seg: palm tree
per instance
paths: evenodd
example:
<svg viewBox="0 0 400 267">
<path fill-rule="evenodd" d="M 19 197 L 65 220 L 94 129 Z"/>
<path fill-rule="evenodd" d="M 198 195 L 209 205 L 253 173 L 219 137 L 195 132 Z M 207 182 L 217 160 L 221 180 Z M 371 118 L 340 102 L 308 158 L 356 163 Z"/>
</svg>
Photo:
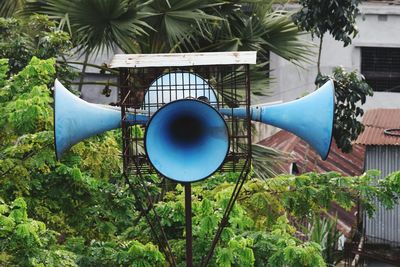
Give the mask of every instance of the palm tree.
<svg viewBox="0 0 400 267">
<path fill-rule="evenodd" d="M 131 41 L 146 33 L 148 26 L 142 19 L 147 15 L 140 11 L 143 5 L 140 0 L 33 0 L 26 4 L 23 14 L 28 15 L 35 13 L 42 13 L 48 15 L 59 22 L 59 27 L 70 32 L 72 39 L 76 46 L 78 52 L 89 53 L 112 49 L 118 47 L 126 52 L 133 53 L 138 53 L 136 42 Z"/>
<path fill-rule="evenodd" d="M 46 14 L 59 21 L 59 27 L 69 31 L 77 52 L 85 56 L 78 90 L 81 91 L 87 64 L 90 54 L 113 50 L 117 47 L 128 53 L 135 53 L 139 52 L 138 44 L 134 41 L 145 35 L 150 28 L 142 19 L 148 14 L 141 12 L 142 7 L 148 3 L 141 4 L 139 0 L 70 0 L 39 0 L 28 3 L 23 13 L 27 15 L 37 12 Z"/>
<path fill-rule="evenodd" d="M 25 6 L 26 0 L 0 0 L 0 17 L 11 17 L 13 16 Z"/>
<path fill-rule="evenodd" d="M 255 50 L 259 51 L 260 61 L 265 60 L 269 50 L 284 58 L 296 62 L 304 61 L 310 54 L 308 47 L 299 37 L 300 32 L 288 14 L 272 10 L 271 5 L 273 1 L 235 0 L 226 1 L 198 0 L 152 0 L 143 2 L 139 0 L 30 0 L 25 9 L 25 14 L 36 12 L 45 13 L 59 20 L 61 26 L 68 27 L 77 45 L 86 52 L 96 48 L 104 48 L 108 49 L 117 46 L 127 53 L 189 52 L 196 51 L 224 51 Z"/>
</svg>

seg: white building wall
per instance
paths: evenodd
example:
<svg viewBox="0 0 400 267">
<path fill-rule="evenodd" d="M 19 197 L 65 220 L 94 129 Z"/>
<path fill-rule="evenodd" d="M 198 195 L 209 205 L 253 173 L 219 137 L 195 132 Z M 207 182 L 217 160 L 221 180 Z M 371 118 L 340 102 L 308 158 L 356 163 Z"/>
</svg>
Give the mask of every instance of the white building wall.
<svg viewBox="0 0 400 267">
<path fill-rule="evenodd" d="M 324 36 L 321 63 L 321 72 L 327 74 L 331 74 L 334 67 L 341 66 L 350 71 L 355 70 L 360 71 L 361 63 L 361 47 L 365 46 L 380 47 L 400 47 L 400 6 L 375 3 L 367 3 L 360 6 L 361 14 L 357 19 L 358 35 L 349 46 L 343 48 L 343 43 L 335 40 L 329 35 Z M 258 103 L 281 100 L 285 102 L 295 99 L 315 89 L 314 81 L 317 74 L 317 69 L 316 65 L 319 40 L 317 37 L 313 41 L 310 35 L 307 35 L 303 38 L 307 41 L 313 42 L 315 46 L 314 50 L 315 54 L 310 64 L 305 64 L 302 68 L 295 66 L 291 63 L 273 54 L 271 56 L 271 76 L 275 79 L 272 85 L 273 95 L 270 97 L 259 98 L 255 101 Z M 365 109 L 378 108 L 400 108 L 400 93 L 393 93 L 375 92 L 374 97 L 368 99 Z M 285 5 L 285 9 L 295 10 L 300 6 L 292 5 Z"/>
<path fill-rule="evenodd" d="M 92 103 L 105 104 L 113 104 L 117 103 L 118 99 L 118 89 L 113 86 L 108 87 L 111 91 L 110 96 L 105 96 L 102 92 L 105 86 L 103 85 L 87 84 L 82 86 L 81 94 L 81 98 L 87 101 Z M 87 66 L 85 73 L 86 73 L 84 80 L 84 82 L 98 82 L 110 80 L 113 83 L 117 83 L 116 77 L 109 75 L 100 74 L 100 69 L 91 66 Z M 115 51 L 106 51 L 102 53 L 95 53 L 89 56 L 88 63 L 96 65 L 109 64 L 116 53 L 122 53 L 120 49 L 115 49 Z M 68 61 L 75 62 L 84 62 L 84 55 L 75 54 L 69 58 L 68 57 Z M 71 64 L 76 70 L 81 71 L 82 69 L 82 64 Z M 78 85 L 73 88 L 77 89 Z M 79 81 L 79 77 L 77 80 Z"/>
</svg>

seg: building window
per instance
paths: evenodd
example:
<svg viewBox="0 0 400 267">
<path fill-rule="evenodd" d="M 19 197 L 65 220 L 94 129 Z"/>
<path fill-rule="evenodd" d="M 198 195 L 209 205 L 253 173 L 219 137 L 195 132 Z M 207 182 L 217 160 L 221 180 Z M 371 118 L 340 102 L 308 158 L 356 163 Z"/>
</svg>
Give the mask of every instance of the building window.
<svg viewBox="0 0 400 267">
<path fill-rule="evenodd" d="M 361 73 L 365 76 L 367 83 L 372 87 L 374 91 L 400 92 L 400 48 L 367 47 L 361 47 Z"/>
</svg>

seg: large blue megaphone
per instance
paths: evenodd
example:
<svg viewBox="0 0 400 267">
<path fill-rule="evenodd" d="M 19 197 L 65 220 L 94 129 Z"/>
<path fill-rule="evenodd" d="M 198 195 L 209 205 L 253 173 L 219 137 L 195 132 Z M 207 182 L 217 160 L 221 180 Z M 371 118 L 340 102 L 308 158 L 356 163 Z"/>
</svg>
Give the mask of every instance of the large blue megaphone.
<svg viewBox="0 0 400 267">
<path fill-rule="evenodd" d="M 81 99 L 70 92 L 56 79 L 54 89 L 54 133 L 56 157 L 57 159 L 61 159 L 61 154 L 75 144 L 91 136 L 102 133 L 106 131 L 118 128 L 121 126 L 121 112 L 106 106 L 89 103 Z M 139 114 L 128 114 L 128 121 L 132 124 L 145 124 L 148 120 L 147 116 Z"/>
<path fill-rule="evenodd" d="M 334 85 L 332 80 L 328 80 L 322 87 L 310 94 L 297 100 L 281 104 L 267 106 L 263 105 L 252 107 L 250 111 L 251 120 L 256 121 L 275 126 L 293 133 L 304 140 L 325 160 L 329 153 L 331 143 L 334 119 Z M 246 108 L 236 108 L 234 109 L 219 109 L 221 113 L 228 116 L 232 116 L 240 118 L 247 118 Z"/>
<path fill-rule="evenodd" d="M 179 99 L 168 103 L 156 111 L 150 120 L 147 116 L 139 114 L 128 114 L 129 124 L 147 124 L 145 136 L 145 148 L 150 162 L 158 172 L 167 177 L 180 182 L 191 182 L 203 179 L 215 172 L 222 165 L 229 150 L 229 134 L 222 115 L 240 118 L 247 118 L 246 108 L 222 109 L 218 110 L 206 103 L 196 99 Z M 300 99 L 291 102 L 270 106 L 263 105 L 252 107 L 249 115 L 252 120 L 269 124 L 289 131 L 302 138 L 316 150 L 322 159 L 326 159 L 329 152 L 332 135 L 334 112 L 334 88 L 332 80 L 328 82 L 316 91 Z M 120 111 L 85 102 L 71 93 L 56 80 L 55 87 L 55 137 L 56 155 L 58 159 L 64 151 L 81 140 L 102 132 L 120 127 L 121 123 Z"/>
<path fill-rule="evenodd" d="M 229 150 L 229 137 L 227 125 L 221 114 L 215 109 L 207 103 L 194 99 L 183 99 L 176 100 L 165 105 L 154 114 L 148 124 L 145 135 L 145 148 L 149 159 L 154 168 L 164 176 L 173 180 L 180 182 L 192 182 L 201 180 L 213 174 L 222 165 Z"/>
</svg>

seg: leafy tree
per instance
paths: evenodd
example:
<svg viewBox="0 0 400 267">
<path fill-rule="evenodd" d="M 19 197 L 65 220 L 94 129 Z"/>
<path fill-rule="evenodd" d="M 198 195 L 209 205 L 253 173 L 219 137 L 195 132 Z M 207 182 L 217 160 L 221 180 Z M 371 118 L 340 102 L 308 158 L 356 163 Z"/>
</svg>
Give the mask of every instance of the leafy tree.
<svg viewBox="0 0 400 267">
<path fill-rule="evenodd" d="M 85 244 L 85 239 L 78 237 L 74 237 L 67 240 L 65 247 L 77 254 L 79 258 L 77 262 L 79 266 L 129 266 L 152 267 L 165 266 L 164 256 L 160 253 L 157 247 L 151 243 L 143 244 L 135 240 L 131 241 L 124 240 L 102 241 L 92 241 L 89 245 Z"/>
<path fill-rule="evenodd" d="M 198 1 L 176 0 L 170 1 L 158 0 L 141 3 L 135 0 L 124 0 L 118 1 L 104 0 L 100 1 L 86 0 L 82 1 L 74 0 L 48 0 L 42 1 L 36 0 L 28 4 L 24 13 L 29 14 L 36 12 L 47 14 L 57 18 L 60 26 L 65 28 L 74 33 L 73 38 L 74 44 L 80 51 L 91 52 L 97 48 L 110 48 L 117 46 L 127 53 L 137 52 L 146 53 L 190 52 L 199 51 L 222 51 L 259 50 L 260 67 L 264 75 L 256 76 L 262 80 L 266 79 L 264 66 L 268 60 L 268 50 L 294 62 L 298 62 L 307 58 L 310 54 L 309 47 L 299 39 L 299 31 L 288 15 L 282 12 L 274 12 L 270 7 L 272 2 L 242 0 L 233 2 L 204 0 Z M 256 91 L 261 92 L 260 88 L 256 87 Z M 267 87 L 263 85 L 264 93 Z"/>
<path fill-rule="evenodd" d="M 31 3 L 25 11 L 27 13 L 34 10 L 38 10 L 53 17 L 58 19 L 62 25 L 66 26 L 72 37 L 72 41 L 79 52 L 91 53 L 97 50 L 112 49 L 116 46 L 127 52 L 133 53 L 139 51 L 133 40 L 144 34 L 145 30 L 148 26 L 143 21 L 144 14 L 140 9 L 142 5 L 139 0 L 85 0 L 83 1 L 47 0 L 45 1 L 37 1 L 37 3 Z"/>
<path fill-rule="evenodd" d="M 274 225 L 271 232 L 255 232 L 250 234 L 254 239 L 255 244 L 254 249 L 256 256 L 255 266 L 259 267 L 266 266 L 300 266 L 316 266 L 321 267 L 327 265 L 321 255 L 321 248 L 316 242 L 301 242 L 296 238 L 294 236 L 296 229 L 290 225 L 286 217 L 283 216 L 278 218 L 276 225 Z"/>
<path fill-rule="evenodd" d="M 80 266 L 93 266 L 90 262 L 102 262 L 105 256 L 100 251 L 112 247 L 114 252 L 107 254 L 109 265 L 127 265 L 140 259 L 142 264 L 150 266 L 162 265 L 165 259 L 153 244 L 146 245 L 135 242 L 134 238 L 124 239 L 120 236 L 136 217 L 134 202 L 126 186 L 120 182 L 109 183 L 111 179 L 118 179 L 120 170 L 119 148 L 113 133 L 95 137 L 76 147 L 60 162 L 56 162 L 53 149 L 52 102 L 51 93 L 47 86 L 53 80 L 56 73 L 54 59 L 41 60 L 33 56 L 29 64 L 21 71 L 10 78 L 6 77 L 9 71 L 8 60 L 0 59 L 0 93 L 0 169 L 0 196 L 6 204 L 19 197 L 24 197 L 24 212 L 30 214 L 33 220 L 46 222 L 47 228 L 56 231 L 52 236 L 53 242 L 62 245 L 71 238 L 81 237 L 87 245 L 92 240 L 92 245 L 82 252 L 73 247 L 66 249 L 51 246 L 42 248 L 39 243 L 31 243 L 37 239 L 35 235 L 47 234 L 42 223 L 31 222 L 40 225 L 29 230 L 29 245 L 19 242 L 8 248 L 8 254 L 4 256 L 4 261 L 8 262 L 20 259 L 24 266 L 75 266 L 78 262 Z M 68 260 L 71 264 L 67 262 L 58 264 L 55 257 Z M 18 257 L 19 253 L 26 254 L 26 257 Z M 33 250 L 24 250 L 24 246 Z M 96 151 L 98 156 L 92 158 Z"/>
<path fill-rule="evenodd" d="M 7 58 L 9 61 L 10 69 L 8 73 L 9 76 L 16 74 L 24 68 L 29 62 L 34 55 L 41 59 L 46 59 L 60 56 L 67 55 L 72 47 L 69 35 L 67 33 L 57 29 L 56 24 L 46 16 L 40 15 L 33 15 L 25 19 L 7 18 L 9 19 L 0 18 L 0 58 Z M 71 80 L 77 76 L 72 68 L 62 63 L 56 63 L 56 69 L 59 77 L 65 84 L 69 84 Z"/>
<path fill-rule="evenodd" d="M 345 152 L 350 152 L 352 149 L 352 142 L 355 141 L 364 128 L 363 124 L 358 119 L 365 113 L 361 106 L 366 102 L 366 96 L 373 96 L 373 90 L 367 83 L 362 76 L 358 75 L 356 71 L 348 72 L 341 67 L 338 67 L 334 69 L 332 76 L 325 76 L 321 75 L 317 81 L 320 86 L 329 79 L 334 80 L 335 90 L 335 97 L 336 101 L 334 121 L 333 136 L 338 146 Z"/>
<path fill-rule="evenodd" d="M 337 261 L 339 256 L 335 250 L 337 242 L 337 231 L 335 227 L 335 221 L 328 216 L 321 221 L 319 217 L 329 209 L 333 201 L 346 209 L 350 209 L 355 206 L 358 200 L 366 212 L 371 216 L 374 211 L 374 198 L 385 201 L 387 208 L 393 207 L 399 193 L 400 175 L 396 173 L 382 180 L 376 188 L 374 182 L 379 173 L 374 170 L 358 177 L 344 177 L 336 173 L 321 174 L 311 173 L 298 176 L 280 176 L 266 181 L 254 178 L 246 182 L 237 202 L 210 264 L 234 265 L 243 266 L 254 262 L 255 266 L 306 266 L 322 266 Z M 195 262 L 199 263 L 206 253 L 211 243 L 212 237 L 221 219 L 223 211 L 235 183 L 236 174 L 218 174 L 202 182 L 192 186 L 193 194 L 193 216 L 194 256 Z M 163 200 L 157 204 L 157 210 L 179 263 L 184 261 L 184 227 L 185 221 L 183 188 L 178 185 L 175 191 L 169 191 Z M 140 223 L 127 229 L 126 236 L 135 236 L 139 233 L 148 233 L 147 223 L 141 218 Z M 297 223 L 308 219 L 310 227 L 308 231 Z M 302 241 L 297 238 L 298 235 L 308 236 L 308 241 Z M 148 235 L 143 235 L 141 242 L 147 242 Z M 238 257 L 248 263 L 237 262 Z"/>
<path fill-rule="evenodd" d="M 139 0 L 85 0 L 81 1 L 75 0 L 71 1 L 67 0 L 48 0 L 44 1 L 32 1 L 27 7 L 24 12 L 29 14 L 39 12 L 57 18 L 60 27 L 70 32 L 74 46 L 77 52 L 85 55 L 78 91 L 81 91 L 90 54 L 113 50 L 118 47 L 127 53 L 137 53 L 139 50 L 136 40 L 142 38 L 149 26 L 143 20 L 144 16 L 149 15 L 142 12 L 141 7 L 149 2 L 141 4 Z"/>
<path fill-rule="evenodd" d="M 59 233 L 48 229 L 43 222 L 29 218 L 27 214 L 27 205 L 23 198 L 16 198 L 10 206 L 0 199 L 0 246 L 1 250 L 0 257 L 0 263 L 5 265 L 24 266 L 101 266 L 164 266 L 164 257 L 153 244 L 149 243 L 144 245 L 137 241 L 115 241 L 101 242 L 93 240 L 89 246 L 85 245 L 83 238 L 76 237 L 68 239 L 65 245 L 59 245 Z"/>
<path fill-rule="evenodd" d="M 323 38 L 328 33 L 332 35 L 335 40 L 342 41 L 345 46 L 349 45 L 358 32 L 356 25 L 356 18 L 359 13 L 358 6 L 362 0 L 348 1 L 337 0 L 333 1 L 303 0 L 299 0 L 302 7 L 298 12 L 293 15 L 294 20 L 300 28 L 311 33 L 312 36 L 317 36 L 320 40 L 317 65 L 318 71 L 315 83 L 319 86 L 323 84 L 329 77 L 321 73 L 320 69 Z M 335 119 L 333 135 L 337 145 L 344 152 L 350 152 L 352 148 L 351 142 L 357 139 L 358 135 L 363 131 L 363 125 L 358 121 L 358 117 L 363 115 L 364 112 L 361 105 L 365 103 L 366 96 L 372 96 L 372 90 L 362 78 L 359 78 L 355 72 L 347 73 L 343 68 L 339 67 L 335 69 L 331 78 L 335 81 L 335 92 L 336 100 Z"/>
<path fill-rule="evenodd" d="M 229 2 L 220 1 L 212 2 L 207 0 L 195 1 L 174 0 L 170 1 L 158 0 L 141 3 L 135 0 L 124 0 L 118 1 L 104 0 L 98 1 L 86 0 L 82 1 L 50 0 L 34 1 L 26 6 L 25 13 L 39 12 L 55 16 L 60 20 L 61 26 L 69 26 L 74 35 L 75 44 L 85 51 L 91 51 L 95 48 L 111 48 L 115 45 L 127 52 L 157 53 L 164 52 L 195 51 L 215 51 L 259 50 L 261 59 L 266 59 L 261 55 L 270 50 L 284 57 L 295 61 L 305 59 L 310 53 L 302 41 L 298 39 L 299 33 L 296 26 L 284 12 L 273 12 L 271 6 L 273 1 L 252 1 L 244 0 Z"/>
<path fill-rule="evenodd" d="M 57 233 L 46 228 L 46 226 L 43 222 L 28 218 L 26 201 L 22 198 L 17 198 L 9 205 L 0 198 L 0 246 L 1 250 L 0 257 L 0 264 L 4 265 L 23 266 L 77 266 L 76 261 L 77 258 L 75 254 L 57 245 Z"/>
<path fill-rule="evenodd" d="M 320 38 L 320 44 L 318 56 L 318 61 L 317 65 L 318 69 L 318 75 L 321 75 L 320 65 L 322 46 L 324 35 L 328 32 L 333 36 L 335 40 L 342 41 L 345 46 L 349 45 L 358 32 L 355 25 L 356 17 L 359 13 L 358 5 L 361 3 L 361 0 L 354 0 L 350 1 L 342 0 L 327 1 L 311 0 L 300 0 L 299 2 L 303 7 L 293 16 L 294 20 L 299 26 L 301 28 Z"/>
</svg>

